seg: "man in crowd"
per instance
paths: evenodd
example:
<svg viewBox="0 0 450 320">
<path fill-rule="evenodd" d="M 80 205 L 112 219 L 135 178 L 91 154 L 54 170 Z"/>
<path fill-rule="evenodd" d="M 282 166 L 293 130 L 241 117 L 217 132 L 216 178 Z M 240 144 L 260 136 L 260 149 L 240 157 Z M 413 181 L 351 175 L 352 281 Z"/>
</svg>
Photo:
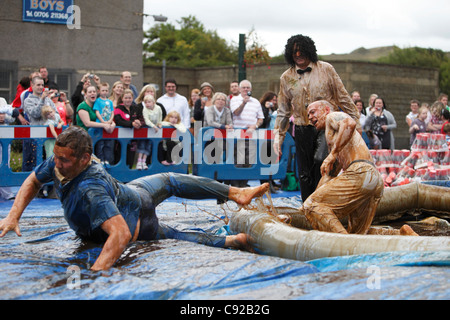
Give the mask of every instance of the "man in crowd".
<svg viewBox="0 0 450 320">
<path fill-rule="evenodd" d="M 185 97 L 177 93 L 177 84 L 175 80 L 170 79 L 165 82 L 165 89 L 166 93 L 156 101 L 163 105 L 167 113 L 167 114 L 172 111 L 176 111 L 180 114 L 181 118 L 181 122 L 183 123 L 186 128 L 190 128 L 190 111 L 188 101 Z"/>
<path fill-rule="evenodd" d="M 50 89 L 57 89 L 58 91 L 58 85 L 53 81 L 49 79 L 49 74 L 47 68 L 44 66 L 43 66 L 39 68 L 39 73 L 42 78 L 43 78 L 44 82 L 44 87 Z"/>
<path fill-rule="evenodd" d="M 43 184 L 53 181 L 55 190 L 63 206 L 65 219 L 78 236 L 82 239 L 104 243 L 103 248 L 91 270 L 107 270 L 118 260 L 130 241 L 162 239 L 170 238 L 195 242 L 216 247 L 245 247 L 247 239 L 245 234 L 229 236 L 218 236 L 204 233 L 188 232 L 181 232 L 158 222 L 155 210 L 156 206 L 173 195 L 184 198 L 197 199 L 215 198 L 222 201 L 231 200 L 241 205 L 249 204 L 254 197 L 262 196 L 270 186 L 266 184 L 257 187 L 240 189 L 228 186 L 207 178 L 171 173 L 160 174 L 137 179 L 127 184 L 121 183 L 108 174 L 102 165 L 92 160 L 92 140 L 86 130 L 72 125 L 58 136 L 54 149 L 54 155 L 36 168 L 23 183 L 8 216 L 0 222 L 1 238 L 9 231 L 15 231 L 20 237 L 19 221 L 25 209 L 37 193 Z"/>
<path fill-rule="evenodd" d="M 139 93 L 135 85 L 132 84 L 132 76 L 130 72 L 128 71 L 124 71 L 121 75 L 120 80 L 123 84 L 124 91 L 125 89 L 129 89 L 132 90 L 134 98 L 135 99 L 138 97 Z"/>
<path fill-rule="evenodd" d="M 359 113 L 336 71 L 330 64 L 318 60 L 316 47 L 312 39 L 302 35 L 295 35 L 288 40 L 285 50 L 285 58 L 290 67 L 281 77 L 280 90 L 278 97 L 278 111 L 275 127 L 275 135 L 274 148 L 276 153 L 281 154 L 281 147 L 288 129 L 290 116 L 294 115 L 296 150 L 296 154 L 299 174 L 301 193 L 303 201 L 315 190 L 320 178 L 320 166 L 327 152 L 323 133 L 319 135 L 315 128 L 309 121 L 307 115 L 307 106 L 320 98 L 329 102 L 332 106 L 334 111 L 343 111 L 351 116 L 358 124 L 358 131 L 362 131 L 359 124 Z"/>
<path fill-rule="evenodd" d="M 233 115 L 233 124 L 234 128 L 246 128 L 246 132 L 249 136 L 260 126 L 261 126 L 264 120 L 264 116 L 260 102 L 251 96 L 252 85 L 249 80 L 244 80 L 239 84 L 240 94 L 232 98 L 230 104 L 230 109 Z M 246 167 L 256 162 L 256 151 L 257 149 L 256 142 L 248 139 L 238 141 L 237 145 L 235 146 L 236 166 Z M 232 185 L 239 186 L 243 186 L 247 185 L 247 180 L 237 180 L 232 182 Z"/>
<path fill-rule="evenodd" d="M 230 84 L 230 93 L 227 98 L 227 106 L 229 109 L 230 105 L 231 99 L 240 94 L 239 82 L 237 81 L 232 81 Z"/>
<path fill-rule="evenodd" d="M 50 97 L 51 91 L 44 87 L 44 79 L 39 76 L 32 77 L 31 83 L 32 93 L 28 95 L 23 104 L 24 114 L 30 125 L 43 125 L 45 121 L 42 118 L 41 113 L 43 105 L 49 105 L 58 113 L 54 104 Z M 31 171 L 36 165 L 36 150 L 37 146 L 35 141 L 33 139 L 24 140 L 23 147 L 23 156 L 22 171 Z"/>
</svg>

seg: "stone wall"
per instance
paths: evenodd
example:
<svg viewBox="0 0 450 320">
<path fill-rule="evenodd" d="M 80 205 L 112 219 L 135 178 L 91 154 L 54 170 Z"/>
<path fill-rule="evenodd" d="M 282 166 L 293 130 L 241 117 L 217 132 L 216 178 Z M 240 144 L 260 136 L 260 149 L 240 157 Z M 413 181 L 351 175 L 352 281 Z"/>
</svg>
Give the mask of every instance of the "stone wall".
<svg viewBox="0 0 450 320">
<path fill-rule="evenodd" d="M 409 135 L 405 117 L 410 112 L 409 101 L 414 99 L 431 104 L 435 101 L 439 93 L 439 70 L 432 68 L 410 67 L 365 62 L 345 61 L 329 61 L 336 69 L 349 93 L 354 90 L 359 91 L 366 106 L 370 95 L 375 93 L 384 98 L 388 108 L 393 114 L 397 123 L 397 128 L 394 132 L 396 148 L 409 148 Z M 207 81 L 214 85 L 216 91 L 229 92 L 229 82 L 238 79 L 238 67 L 234 66 L 227 67 L 201 68 L 178 68 L 166 67 L 166 79 L 175 78 L 179 87 L 179 93 L 188 97 L 190 90 L 199 87 L 202 82 Z M 279 92 L 279 77 L 288 67 L 284 64 L 274 64 L 269 67 L 264 65 L 256 66 L 252 69 L 247 69 L 247 79 L 251 81 L 253 86 L 253 96 L 259 98 L 267 91 Z M 159 93 L 162 93 L 162 71 L 160 67 L 144 66 L 144 82 L 158 84 L 160 88 Z"/>
</svg>

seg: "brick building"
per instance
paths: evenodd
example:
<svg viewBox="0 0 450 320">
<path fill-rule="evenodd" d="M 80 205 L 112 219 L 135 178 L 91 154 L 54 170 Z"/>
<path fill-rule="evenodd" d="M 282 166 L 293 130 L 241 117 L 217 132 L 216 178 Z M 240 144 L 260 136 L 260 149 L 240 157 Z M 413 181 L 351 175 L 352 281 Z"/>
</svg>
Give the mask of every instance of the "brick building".
<svg viewBox="0 0 450 320">
<path fill-rule="evenodd" d="M 94 1 L 84 0 L 2 0 L 0 4 L 0 42 L 2 46 L 0 53 L 0 96 L 11 102 L 15 95 L 16 87 L 21 78 L 43 66 L 47 67 L 51 80 L 56 81 L 60 89 L 71 94 L 83 75 L 88 72 L 96 73 L 102 80 L 111 84 L 120 78 L 120 74 L 126 70 L 132 73 L 134 83 L 140 90 L 143 80 L 142 50 L 143 28 L 143 0 L 98 0 Z M 75 6 L 75 11 L 67 12 L 70 5 Z M 72 25 L 66 22 L 73 17 Z"/>
</svg>

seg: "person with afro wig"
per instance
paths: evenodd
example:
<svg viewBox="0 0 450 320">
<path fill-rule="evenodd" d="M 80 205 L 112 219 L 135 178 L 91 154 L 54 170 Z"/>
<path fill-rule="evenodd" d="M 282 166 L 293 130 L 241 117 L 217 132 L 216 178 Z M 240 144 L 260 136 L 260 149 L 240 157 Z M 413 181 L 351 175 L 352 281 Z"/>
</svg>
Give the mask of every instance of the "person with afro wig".
<svg viewBox="0 0 450 320">
<path fill-rule="evenodd" d="M 288 40 L 285 49 L 285 60 L 291 66 L 282 75 L 280 81 L 280 89 L 278 97 L 278 112 L 275 127 L 275 136 L 274 149 L 276 153 L 281 154 L 281 147 L 289 126 L 289 120 L 293 115 L 295 128 L 296 153 L 302 198 L 304 202 L 316 188 L 321 177 L 320 170 L 321 164 L 328 154 L 327 146 L 323 132 L 317 132 L 316 128 L 309 122 L 307 114 L 307 107 L 314 102 L 320 100 L 327 100 L 332 106 L 334 111 L 342 111 L 348 114 L 359 124 L 359 112 L 333 66 L 318 59 L 315 43 L 310 37 L 302 35 L 295 35 Z M 357 130 L 361 133 L 361 128 L 358 124 Z"/>
</svg>

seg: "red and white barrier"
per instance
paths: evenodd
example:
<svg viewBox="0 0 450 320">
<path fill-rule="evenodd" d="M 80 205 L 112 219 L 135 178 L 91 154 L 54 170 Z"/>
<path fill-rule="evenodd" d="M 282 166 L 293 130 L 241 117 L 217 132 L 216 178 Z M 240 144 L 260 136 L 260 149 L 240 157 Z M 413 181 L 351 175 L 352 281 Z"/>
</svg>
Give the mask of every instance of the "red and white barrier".
<svg viewBox="0 0 450 320">
<path fill-rule="evenodd" d="M 21 139 L 32 138 L 36 139 L 43 138 L 53 138 L 52 134 L 49 127 L 41 126 L 16 126 L 12 127 L 4 126 L 0 126 L 0 138 L 7 139 Z M 62 132 L 62 129 L 54 128 L 58 134 Z"/>
<path fill-rule="evenodd" d="M 217 139 L 239 139 L 260 140 L 273 140 L 275 136 L 273 130 L 259 130 L 237 129 L 210 129 L 214 131 L 214 137 Z"/>
<path fill-rule="evenodd" d="M 175 131 L 177 136 L 183 135 L 174 128 L 160 128 L 157 132 L 152 128 L 143 128 L 139 129 L 125 128 L 120 127 L 115 129 L 111 134 L 103 130 L 102 139 L 114 139 L 159 138 L 172 138 Z M 43 138 L 54 138 L 49 128 L 45 126 L 18 126 L 10 127 L 6 126 L 2 127 L 0 125 L 0 138 L 11 139 L 21 139 L 32 138 L 36 139 Z M 274 134 L 273 130 L 266 130 L 228 129 L 210 129 L 215 131 L 214 132 L 213 136 L 218 139 L 239 139 L 262 140 L 274 140 Z M 62 132 L 62 129 L 54 128 L 58 134 Z"/>
<path fill-rule="evenodd" d="M 160 128 L 157 132 L 152 128 L 139 128 L 141 129 L 124 128 L 120 127 L 115 129 L 112 133 L 108 133 L 105 131 L 103 131 L 102 139 L 125 139 L 148 138 L 171 138 L 174 131 L 178 131 L 174 128 Z"/>
</svg>

